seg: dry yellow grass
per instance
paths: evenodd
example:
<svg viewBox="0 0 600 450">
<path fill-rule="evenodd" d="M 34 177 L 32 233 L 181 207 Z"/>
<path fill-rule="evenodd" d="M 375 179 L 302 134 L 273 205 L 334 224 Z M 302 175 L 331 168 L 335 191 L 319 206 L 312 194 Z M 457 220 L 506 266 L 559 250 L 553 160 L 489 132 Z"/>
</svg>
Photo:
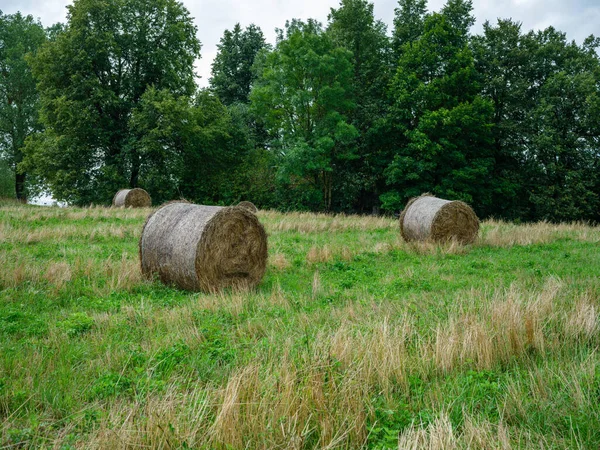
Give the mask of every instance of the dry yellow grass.
<svg viewBox="0 0 600 450">
<path fill-rule="evenodd" d="M 571 237 L 584 241 L 595 243 L 600 242 L 600 227 L 592 227 L 584 223 L 569 223 L 555 224 L 544 222 L 517 225 L 495 220 L 488 220 L 483 222 L 479 240 L 475 245 L 498 247 L 508 247 L 516 245 L 527 245 L 543 243 L 547 243 L 558 238 Z"/>
<path fill-rule="evenodd" d="M 306 256 L 306 261 L 311 264 L 318 263 L 323 263 L 331 261 L 333 258 L 333 254 L 329 246 L 327 245 L 322 247 L 314 246 L 311 247 Z"/>
<path fill-rule="evenodd" d="M 274 267 L 281 271 L 282 271 L 290 267 L 290 264 L 285 255 L 286 254 L 280 253 L 276 253 L 274 254 L 269 256 L 269 265 Z"/>
<path fill-rule="evenodd" d="M 105 277 L 108 281 L 104 287 L 104 291 L 127 290 L 131 289 L 136 285 L 144 282 L 144 278 L 142 276 L 137 255 L 133 256 L 124 253 L 118 261 L 115 261 L 109 258 L 104 265 L 105 269 Z"/>
<path fill-rule="evenodd" d="M 489 369 L 502 362 L 507 362 L 514 357 L 519 357 L 529 351 L 544 351 L 546 347 L 558 345 L 554 337 L 546 336 L 543 331 L 545 325 L 551 321 L 555 321 L 562 333 L 567 333 L 573 312 L 569 309 L 568 319 L 559 317 L 561 309 L 558 305 L 557 296 L 561 288 L 560 281 L 550 278 L 542 291 L 532 298 L 525 297 L 523 293 L 513 287 L 506 292 L 496 293 L 492 301 L 475 314 L 465 313 L 455 317 L 451 317 L 448 323 L 438 325 L 434 341 L 426 343 L 422 350 L 424 355 L 434 360 L 437 368 L 443 371 L 453 371 L 456 367 L 473 362 L 478 369 Z"/>
<path fill-rule="evenodd" d="M 0 226 L 0 237 L 4 242 L 29 244 L 40 243 L 47 241 L 60 242 L 69 242 L 75 239 L 92 242 L 99 239 L 122 239 L 128 237 L 134 238 L 139 238 L 140 230 L 139 224 L 135 223 L 128 225 L 117 225 L 106 223 L 101 223 L 94 226 L 64 225 L 60 225 L 32 230 L 15 228 L 9 225 L 4 225 Z"/>
<path fill-rule="evenodd" d="M 71 268 L 69 264 L 65 262 L 51 262 L 47 267 L 45 272 L 44 277 L 48 282 L 54 285 L 57 290 L 61 289 L 65 284 L 67 282 L 71 280 L 72 274 Z"/>
<path fill-rule="evenodd" d="M 283 232 L 296 231 L 302 233 L 316 233 L 355 230 L 371 231 L 372 230 L 398 228 L 397 221 L 392 218 L 383 216 L 333 215 L 326 214 L 304 213 L 288 213 L 284 215 L 274 211 L 259 211 L 259 217 L 266 223 L 266 227 L 269 232 Z"/>
<path fill-rule="evenodd" d="M 318 271 L 315 271 L 313 275 L 312 288 L 312 298 L 314 299 L 318 297 L 321 293 L 322 292 L 322 288 L 320 276 Z"/>
<path fill-rule="evenodd" d="M 356 390 L 359 386 L 352 378 L 337 382 L 327 375 L 327 367 L 315 364 L 300 368 L 288 360 L 284 360 L 267 372 L 257 365 L 250 364 L 231 375 L 226 385 L 222 387 L 213 386 L 205 389 L 182 392 L 173 388 L 165 395 L 149 397 L 143 404 L 116 402 L 109 405 L 109 411 L 99 429 L 85 442 L 79 443 L 78 448 L 118 449 L 146 447 L 153 448 L 175 448 L 184 442 L 191 448 L 206 444 L 211 448 L 304 448 L 311 439 L 319 438 L 310 445 L 319 448 L 335 448 L 349 441 L 364 441 L 364 409 Z"/>
<path fill-rule="evenodd" d="M 78 278 L 87 280 L 98 295 L 103 295 L 116 290 L 129 290 L 140 284 L 145 282 L 141 275 L 137 255 L 129 255 L 125 253 L 117 261 L 110 257 L 102 263 L 102 268 L 98 271 L 98 261 L 82 256 L 78 257 L 73 264 L 63 261 L 38 261 L 34 259 L 25 257 L 10 258 L 10 253 L 0 254 L 0 263 L 4 268 L 0 273 L 0 286 L 7 288 L 13 288 L 21 286 L 24 282 L 35 283 L 46 282 L 57 292 L 73 279 Z"/>
<path fill-rule="evenodd" d="M 398 445 L 398 450 L 448 450 L 463 449 L 508 450 L 514 448 L 510 443 L 509 432 L 504 423 L 494 424 L 487 422 L 478 422 L 467 414 L 462 431 L 455 430 L 446 413 L 441 413 L 439 417 L 429 425 L 424 427 L 416 424 L 400 435 Z M 529 442 L 528 448 L 535 448 L 535 442 Z"/>
<path fill-rule="evenodd" d="M 565 333 L 570 338 L 583 341 L 587 341 L 597 337 L 600 332 L 600 309 L 597 300 L 594 302 L 589 294 L 578 300 L 572 310 L 568 312 L 565 321 Z"/>
</svg>

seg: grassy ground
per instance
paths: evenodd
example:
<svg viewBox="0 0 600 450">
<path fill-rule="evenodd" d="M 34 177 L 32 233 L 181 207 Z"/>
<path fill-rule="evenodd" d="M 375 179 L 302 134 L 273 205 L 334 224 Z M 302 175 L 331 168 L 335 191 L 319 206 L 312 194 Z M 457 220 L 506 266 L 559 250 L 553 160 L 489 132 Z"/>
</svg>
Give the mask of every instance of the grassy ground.
<svg viewBox="0 0 600 450">
<path fill-rule="evenodd" d="M 0 448 L 183 448 L 431 448 L 600 448 L 600 229 L 579 224 L 518 226 L 497 222 L 484 222 L 477 244 L 467 247 L 405 244 L 400 238 L 396 222 L 391 219 L 260 212 L 259 217 L 269 233 L 269 265 L 263 282 L 254 293 L 192 294 L 141 279 L 136 245 L 148 210 L 41 208 L 4 203 L 0 209 Z"/>
</svg>

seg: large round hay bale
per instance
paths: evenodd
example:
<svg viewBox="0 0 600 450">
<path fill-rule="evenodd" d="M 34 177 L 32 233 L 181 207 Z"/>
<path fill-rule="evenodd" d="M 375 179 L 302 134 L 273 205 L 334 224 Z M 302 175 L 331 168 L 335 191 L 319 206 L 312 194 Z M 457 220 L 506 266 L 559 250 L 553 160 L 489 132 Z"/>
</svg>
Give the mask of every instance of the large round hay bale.
<svg viewBox="0 0 600 450">
<path fill-rule="evenodd" d="M 258 212 L 258 208 L 251 202 L 249 201 L 243 201 L 237 204 L 238 207 L 242 207 L 246 209 L 255 214 L 256 213 Z"/>
<path fill-rule="evenodd" d="M 406 241 L 422 241 L 428 239 L 439 242 L 455 240 L 463 244 L 471 243 L 476 239 L 479 228 L 479 220 L 473 210 L 467 204 L 460 201 L 451 201 L 442 199 L 429 195 L 422 195 L 409 201 L 400 216 L 400 228 L 402 236 Z"/>
<path fill-rule="evenodd" d="M 130 207 L 134 208 L 145 207 L 150 207 L 152 204 L 150 195 L 143 189 L 139 188 L 135 188 L 131 189 L 122 189 L 117 192 L 113 198 L 112 206 L 119 207 Z"/>
<path fill-rule="evenodd" d="M 143 229 L 139 244 L 142 273 L 149 278 L 156 275 L 165 283 L 174 285 L 186 290 L 212 292 L 228 287 L 249 288 L 256 286 L 261 280 L 265 272 L 267 260 L 267 235 L 256 216 L 245 209 L 237 206 L 230 207 L 205 206 L 181 202 L 172 202 L 164 205 L 149 216 Z"/>
</svg>

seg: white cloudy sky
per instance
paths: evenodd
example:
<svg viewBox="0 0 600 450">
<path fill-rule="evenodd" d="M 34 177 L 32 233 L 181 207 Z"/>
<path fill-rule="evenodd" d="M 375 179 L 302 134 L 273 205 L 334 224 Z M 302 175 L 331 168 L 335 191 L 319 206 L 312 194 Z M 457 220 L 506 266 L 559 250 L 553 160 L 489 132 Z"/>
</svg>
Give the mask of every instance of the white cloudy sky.
<svg viewBox="0 0 600 450">
<path fill-rule="evenodd" d="M 274 42 L 274 28 L 283 28 L 286 19 L 297 18 L 306 19 L 311 17 L 326 23 L 330 8 L 339 6 L 339 0 L 195 0 L 182 0 L 191 13 L 198 28 L 198 37 L 202 43 L 202 58 L 197 65 L 197 73 L 201 78 L 198 82 L 200 86 L 207 86 L 210 75 L 210 67 L 217 50 L 216 46 L 225 29 L 230 29 L 238 22 L 244 27 L 252 23 L 261 27 L 268 41 Z M 541 29 L 551 25 L 560 30 L 567 33 L 567 37 L 581 43 L 584 38 L 591 34 L 600 35 L 600 0 L 473 0 L 475 15 L 478 21 L 473 32 L 478 32 L 486 19 L 495 22 L 497 18 L 510 18 L 522 22 L 524 31 L 532 29 Z M 66 5 L 72 3 L 72 0 L 0 0 L 0 9 L 7 15 L 18 11 L 38 17 L 45 26 L 66 20 Z M 374 0 L 376 17 L 386 23 L 390 32 L 397 0 Z M 429 11 L 438 11 L 446 0 L 429 0 Z"/>
</svg>

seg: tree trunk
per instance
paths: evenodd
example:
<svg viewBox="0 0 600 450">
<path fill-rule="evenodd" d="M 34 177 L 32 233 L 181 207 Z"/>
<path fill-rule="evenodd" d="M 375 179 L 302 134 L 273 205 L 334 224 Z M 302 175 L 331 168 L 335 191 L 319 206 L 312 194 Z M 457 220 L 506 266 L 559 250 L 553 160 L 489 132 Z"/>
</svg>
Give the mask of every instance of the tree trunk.
<svg viewBox="0 0 600 450">
<path fill-rule="evenodd" d="M 18 201 L 23 203 L 27 203 L 27 199 L 26 195 L 25 184 L 26 174 L 17 172 L 15 178 L 15 185 L 16 197 Z"/>
<path fill-rule="evenodd" d="M 132 157 L 131 161 L 132 165 L 130 180 L 130 188 L 134 188 L 138 187 L 138 183 L 140 168 L 140 157 L 136 151 L 132 151 Z"/>
<path fill-rule="evenodd" d="M 322 176 L 323 178 L 323 195 L 325 211 L 329 212 L 331 210 L 332 198 L 332 174 L 324 171 Z"/>
</svg>

